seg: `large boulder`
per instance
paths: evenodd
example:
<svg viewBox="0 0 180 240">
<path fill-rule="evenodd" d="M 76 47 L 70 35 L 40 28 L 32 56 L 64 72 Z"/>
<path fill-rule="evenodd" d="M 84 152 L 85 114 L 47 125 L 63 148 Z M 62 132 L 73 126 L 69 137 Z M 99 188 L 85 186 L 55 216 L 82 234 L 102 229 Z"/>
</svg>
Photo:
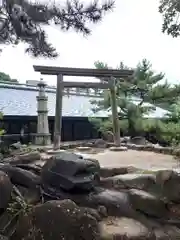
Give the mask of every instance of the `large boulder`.
<svg viewBox="0 0 180 240">
<path fill-rule="evenodd" d="M 93 192 L 88 195 L 85 196 L 80 198 L 81 204 L 94 208 L 98 208 L 98 206 L 104 206 L 107 210 L 108 215 L 113 216 L 121 216 L 132 217 L 136 217 L 136 212 L 132 207 L 132 205 L 129 199 L 129 196 L 127 192 L 123 192 L 113 190 L 103 189 L 99 189 L 95 192 Z"/>
<path fill-rule="evenodd" d="M 5 209 L 7 207 L 9 202 L 11 198 L 11 195 L 13 187 L 11 182 L 8 176 L 8 175 L 1 171 L 0 172 L 0 210 Z"/>
<path fill-rule="evenodd" d="M 98 178 L 99 171 L 100 167 L 98 162 L 92 159 L 84 159 L 80 156 L 76 154 L 68 152 L 63 152 L 56 155 L 54 156 L 46 162 L 42 169 L 41 176 L 43 185 L 48 185 L 58 189 L 63 189 L 67 191 L 76 191 L 74 190 L 83 191 L 91 191 L 95 185 Z"/>
<path fill-rule="evenodd" d="M 80 193 L 77 194 L 64 191 L 55 188 L 49 187 L 46 185 L 43 190 L 44 195 L 44 199 L 49 200 L 58 199 L 62 200 L 66 199 L 70 199 L 80 206 L 85 207 L 93 208 L 98 210 L 99 208 L 106 209 L 105 211 L 107 211 L 107 215 L 116 216 L 129 216 L 133 217 L 136 216 L 136 212 L 132 207 L 132 205 L 129 199 L 129 196 L 127 192 L 111 190 L 101 188 L 97 188 L 97 187 L 92 191 L 88 193 L 84 191 L 84 194 Z"/>
<path fill-rule="evenodd" d="M 58 240 L 62 239 L 71 240 L 78 240 L 82 239 L 87 240 L 99 240 L 100 236 L 99 227 L 96 219 L 86 210 L 77 206 L 75 203 L 70 200 L 66 200 L 62 201 L 54 201 L 46 202 L 45 204 L 37 206 L 29 213 L 20 219 L 15 232 L 11 239 L 14 240 Z"/>
<path fill-rule="evenodd" d="M 87 207 L 99 210 L 103 210 L 104 211 L 99 211 L 105 215 L 115 216 L 137 217 L 137 212 L 132 207 L 132 205 L 130 201 L 128 192 L 122 191 L 118 191 L 105 189 L 96 187 L 95 190 L 89 193 L 79 194 L 72 194 L 66 191 L 58 190 L 56 188 L 52 188 L 45 186 L 46 188 L 44 194 L 44 198 L 48 200 L 57 199 L 70 199 L 80 206 L 85 207 Z"/>
</svg>

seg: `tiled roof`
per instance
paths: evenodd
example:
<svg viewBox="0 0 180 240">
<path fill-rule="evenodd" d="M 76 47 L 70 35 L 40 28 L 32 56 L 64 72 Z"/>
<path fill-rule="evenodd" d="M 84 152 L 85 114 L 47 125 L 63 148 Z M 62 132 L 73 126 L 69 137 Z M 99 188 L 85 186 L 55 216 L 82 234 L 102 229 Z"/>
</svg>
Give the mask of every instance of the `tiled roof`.
<svg viewBox="0 0 180 240">
<path fill-rule="evenodd" d="M 3 113 L 5 115 L 28 116 L 37 116 L 37 111 L 36 113 L 37 107 L 36 96 L 38 95 L 38 91 L 36 87 L 32 88 L 12 85 L 2 84 L 0 82 L 0 109 Z M 95 98 L 92 98 L 84 96 L 79 96 L 72 95 L 68 96 L 63 96 L 63 108 L 62 115 L 64 116 L 91 117 L 95 116 L 100 117 L 107 117 L 110 113 L 103 111 L 101 111 L 95 114 L 91 110 L 93 106 L 89 101 Z M 55 105 L 56 99 L 55 90 L 47 90 L 48 102 L 49 116 L 55 116 Z M 162 118 L 168 112 L 158 107 L 148 116 L 151 118 Z"/>
<path fill-rule="evenodd" d="M 0 108 L 4 115 L 35 116 L 37 115 L 37 104 L 36 97 L 38 94 L 38 90 L 28 87 L 27 88 L 19 86 L 18 85 L 16 89 L 14 86 L 9 86 L 0 84 Z M 91 98 L 83 96 L 79 96 L 72 95 L 68 96 L 63 96 L 63 107 L 62 116 L 80 116 L 85 117 L 96 116 L 105 117 L 108 115 L 105 113 L 101 113 L 94 115 L 91 110 L 92 106 L 90 102 Z M 55 105 L 56 101 L 55 96 L 56 98 L 55 90 L 51 90 L 46 93 L 48 97 L 48 104 L 49 116 L 55 116 Z"/>
</svg>

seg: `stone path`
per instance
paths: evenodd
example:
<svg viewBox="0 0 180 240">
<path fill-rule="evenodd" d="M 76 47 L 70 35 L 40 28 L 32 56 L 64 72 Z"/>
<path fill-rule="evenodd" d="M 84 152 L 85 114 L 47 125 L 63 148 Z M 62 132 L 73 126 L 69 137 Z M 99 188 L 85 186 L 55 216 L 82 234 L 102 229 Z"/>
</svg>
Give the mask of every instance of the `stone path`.
<svg viewBox="0 0 180 240">
<path fill-rule="evenodd" d="M 128 166 L 133 166 L 137 168 L 146 169 L 156 170 L 161 169 L 175 169 L 179 168 L 180 170 L 180 161 L 175 160 L 173 156 L 161 154 L 150 152 L 140 151 L 130 150 L 122 152 L 114 152 L 107 150 L 106 151 L 99 153 L 95 154 L 91 154 L 90 157 L 97 159 L 100 162 L 101 166 L 109 166 L 113 167 Z"/>
</svg>

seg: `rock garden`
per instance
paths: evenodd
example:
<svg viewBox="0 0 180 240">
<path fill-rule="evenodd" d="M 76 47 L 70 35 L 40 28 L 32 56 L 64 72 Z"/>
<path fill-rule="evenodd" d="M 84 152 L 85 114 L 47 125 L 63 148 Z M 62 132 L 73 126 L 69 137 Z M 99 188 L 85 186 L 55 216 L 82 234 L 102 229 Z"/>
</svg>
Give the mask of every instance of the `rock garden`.
<svg viewBox="0 0 180 240">
<path fill-rule="evenodd" d="M 102 145 L 99 149 L 96 144 L 100 144 L 100 140 L 91 143 L 87 143 L 83 145 L 73 146 L 74 150 L 72 150 L 70 145 L 63 148 L 69 148 L 69 150 L 54 151 L 47 149 L 37 149 L 35 150 L 15 144 L 11 146 L 11 150 L 8 156 L 2 157 L 0 165 L 0 239 L 25 240 L 44 240 L 55 239 L 77 240 L 81 239 L 88 240 L 139 239 L 176 239 L 180 238 L 180 176 L 177 171 L 170 169 L 161 169 L 154 171 L 149 170 L 145 171 L 129 166 L 102 166 L 100 161 L 96 161 L 96 154 L 89 154 L 95 147 L 97 151 L 102 151 Z M 116 153 L 120 155 L 130 152 L 128 143 L 124 143 L 125 147 Z M 142 151 L 142 149 L 138 149 L 140 145 L 134 144 L 133 147 L 138 151 Z M 112 147 L 107 151 L 112 152 L 118 149 Z M 167 153 L 163 147 L 162 153 Z M 113 158 L 108 160 L 112 162 Z"/>
</svg>

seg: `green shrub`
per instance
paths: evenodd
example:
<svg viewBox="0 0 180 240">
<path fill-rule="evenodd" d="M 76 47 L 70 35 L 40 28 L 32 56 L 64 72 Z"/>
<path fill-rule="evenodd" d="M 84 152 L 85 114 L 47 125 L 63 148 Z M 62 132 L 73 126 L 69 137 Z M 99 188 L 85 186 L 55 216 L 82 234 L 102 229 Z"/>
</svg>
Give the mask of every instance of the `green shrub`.
<svg viewBox="0 0 180 240">
<path fill-rule="evenodd" d="M 96 130 L 102 133 L 109 131 L 113 131 L 113 126 L 112 119 L 110 118 L 102 120 L 103 119 L 97 118 L 89 118 L 89 120 L 94 126 Z M 123 120 L 119 120 L 120 130 L 123 135 L 129 135 L 131 130 L 130 131 L 129 121 L 126 119 L 121 119 Z M 135 132 L 141 131 L 142 133 L 142 123 L 141 121 L 137 121 L 134 123 L 133 121 L 133 131 L 137 131 Z"/>
<path fill-rule="evenodd" d="M 142 130 L 146 133 L 155 133 L 157 135 L 161 134 L 164 128 L 164 124 L 161 120 L 155 119 L 143 119 L 142 124 Z"/>
<path fill-rule="evenodd" d="M 89 118 L 89 121 L 93 124 L 95 129 L 100 132 L 103 133 L 107 131 L 112 131 L 113 129 L 112 121 L 109 117 L 109 119 L 93 118 Z"/>
<path fill-rule="evenodd" d="M 145 133 L 149 133 L 153 134 L 156 139 L 160 141 L 163 141 L 170 145 L 178 145 L 180 142 L 180 122 L 176 123 L 171 121 L 167 122 L 166 122 L 159 120 L 154 119 L 150 119 L 143 122 L 143 128 L 145 132 Z"/>
<path fill-rule="evenodd" d="M 166 141 L 171 145 L 176 145 L 180 144 L 180 122 L 176 123 L 172 122 L 170 122 L 163 124 L 162 134 L 161 132 L 161 134 L 163 139 Z"/>
<path fill-rule="evenodd" d="M 163 120 L 153 119 L 139 119 L 134 122 L 130 124 L 134 124 L 133 128 L 137 136 L 139 135 L 143 135 L 145 136 L 149 134 L 154 136 L 155 139 L 160 142 L 164 142 L 168 144 L 169 145 L 176 145 L 180 144 L 180 122 L 176 123 L 172 122 L 164 122 Z M 99 132 L 103 133 L 107 131 L 113 131 L 113 126 L 111 118 L 103 120 L 99 118 L 91 118 L 90 121 Z M 120 130 L 123 135 L 128 135 L 132 136 L 131 134 L 131 130 L 132 130 L 129 125 L 130 121 L 126 119 L 124 119 L 119 121 L 120 126 Z"/>
</svg>

